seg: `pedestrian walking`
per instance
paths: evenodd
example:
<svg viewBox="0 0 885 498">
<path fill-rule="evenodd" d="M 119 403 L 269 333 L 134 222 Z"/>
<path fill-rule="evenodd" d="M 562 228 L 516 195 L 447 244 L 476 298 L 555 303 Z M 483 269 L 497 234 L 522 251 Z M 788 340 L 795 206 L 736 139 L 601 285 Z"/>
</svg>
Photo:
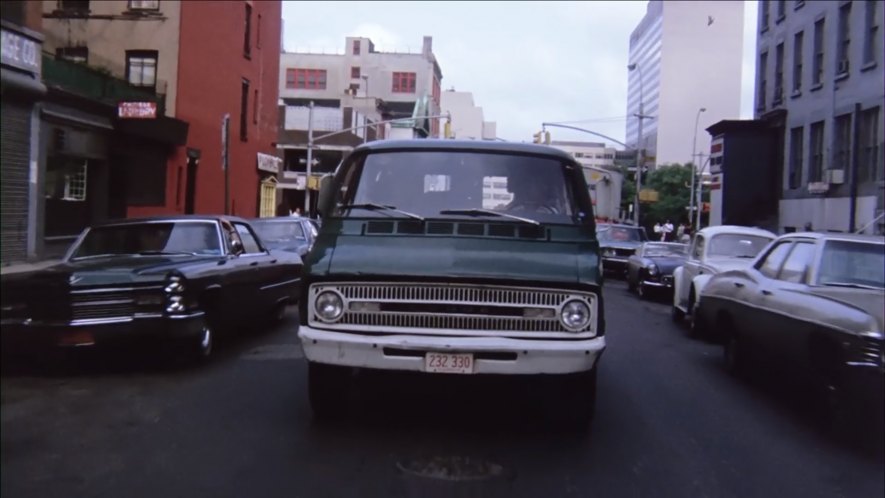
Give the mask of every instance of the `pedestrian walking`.
<svg viewBox="0 0 885 498">
<path fill-rule="evenodd" d="M 672 240 L 671 235 L 674 229 L 674 227 L 669 218 L 662 227 L 662 232 L 663 234 L 662 241 L 668 241 Z"/>
</svg>

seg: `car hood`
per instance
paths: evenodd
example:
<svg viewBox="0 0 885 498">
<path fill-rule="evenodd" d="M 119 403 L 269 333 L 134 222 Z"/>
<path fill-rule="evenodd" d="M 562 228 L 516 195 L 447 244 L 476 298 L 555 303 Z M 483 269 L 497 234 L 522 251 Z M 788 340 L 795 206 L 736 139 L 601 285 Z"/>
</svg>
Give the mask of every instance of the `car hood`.
<svg viewBox="0 0 885 498">
<path fill-rule="evenodd" d="M 619 241 L 599 241 L 600 248 L 604 249 L 609 248 L 626 249 L 635 250 L 643 243 L 639 242 Z"/>
<path fill-rule="evenodd" d="M 685 262 L 686 258 L 674 257 L 645 257 L 654 263 L 663 274 L 671 274 L 677 267 L 682 266 Z"/>
<path fill-rule="evenodd" d="M 748 267 L 755 260 L 751 258 L 723 257 L 713 257 L 707 259 L 703 265 L 719 273 L 734 270 L 739 270 Z"/>
<path fill-rule="evenodd" d="M 338 237 L 330 259 L 329 273 L 337 275 L 358 275 L 411 276 L 421 278 L 494 278 L 525 281 L 578 282 L 579 244 L 572 242 L 473 239 L 469 238 L 392 237 L 371 237 L 344 235 Z"/>
<path fill-rule="evenodd" d="M 868 289 L 860 289 L 840 287 L 817 286 L 808 288 L 808 293 L 836 301 L 848 306 L 864 311 L 875 319 L 879 327 L 879 332 L 885 332 L 885 291 Z"/>
<path fill-rule="evenodd" d="M 154 256 L 121 255 L 108 257 L 66 262 L 38 271 L 11 275 L 9 279 L 4 278 L 9 285 L 28 285 L 63 284 L 74 288 L 101 285 L 111 285 L 132 284 L 162 280 L 168 272 L 188 265 L 212 262 L 218 260 L 221 256 Z"/>
</svg>

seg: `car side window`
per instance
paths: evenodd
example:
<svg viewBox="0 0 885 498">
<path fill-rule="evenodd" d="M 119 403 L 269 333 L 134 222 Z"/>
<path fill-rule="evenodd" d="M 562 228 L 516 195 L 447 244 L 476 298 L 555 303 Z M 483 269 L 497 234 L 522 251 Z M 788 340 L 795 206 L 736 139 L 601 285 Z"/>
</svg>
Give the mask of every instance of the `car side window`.
<svg viewBox="0 0 885 498">
<path fill-rule="evenodd" d="M 263 251 L 255 236 L 252 233 L 249 227 L 241 223 L 235 223 L 236 230 L 243 243 L 244 251 L 247 254 L 253 254 L 262 253 Z"/>
<path fill-rule="evenodd" d="M 808 242 L 798 242 L 795 246 L 786 259 L 778 276 L 778 279 L 794 283 L 802 283 L 805 279 L 809 268 L 813 260 L 815 249 L 815 244 Z"/>
<path fill-rule="evenodd" d="M 228 253 L 233 253 L 233 242 L 240 240 L 240 239 L 236 231 L 230 223 L 226 221 L 221 221 L 222 227 L 226 249 Z"/>
<path fill-rule="evenodd" d="M 692 259 L 700 260 L 702 257 L 704 251 L 705 241 L 703 236 L 697 235 L 695 238 L 691 254 Z"/>
<path fill-rule="evenodd" d="M 779 271 L 790 250 L 793 243 L 792 241 L 783 241 L 774 246 L 760 262 L 756 266 L 758 271 L 768 278 L 776 278 Z"/>
</svg>

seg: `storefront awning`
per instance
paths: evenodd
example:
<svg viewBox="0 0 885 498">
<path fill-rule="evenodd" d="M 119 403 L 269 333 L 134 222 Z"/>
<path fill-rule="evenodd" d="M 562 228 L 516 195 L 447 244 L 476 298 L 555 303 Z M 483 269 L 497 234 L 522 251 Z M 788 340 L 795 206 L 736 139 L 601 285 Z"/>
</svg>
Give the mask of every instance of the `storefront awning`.
<svg viewBox="0 0 885 498">
<path fill-rule="evenodd" d="M 157 141 L 168 145 L 181 146 L 186 144 L 189 126 L 189 123 L 178 119 L 166 116 L 161 116 L 153 119 L 131 119 L 119 118 L 115 119 L 115 128 L 120 132 L 125 134 Z"/>
</svg>

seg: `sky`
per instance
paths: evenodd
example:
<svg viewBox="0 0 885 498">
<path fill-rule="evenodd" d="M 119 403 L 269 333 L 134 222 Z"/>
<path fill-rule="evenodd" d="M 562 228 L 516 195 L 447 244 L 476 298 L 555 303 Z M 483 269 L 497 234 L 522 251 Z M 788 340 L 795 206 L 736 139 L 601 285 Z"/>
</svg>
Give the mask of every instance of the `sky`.
<svg viewBox="0 0 885 498">
<path fill-rule="evenodd" d="M 525 2 L 317 2 L 283 1 L 284 50 L 335 53 L 344 53 L 345 36 L 370 37 L 378 51 L 405 51 L 420 52 L 423 36 L 433 36 L 433 51 L 443 72 L 442 89 L 472 92 L 475 105 L 482 107 L 485 120 L 497 122 L 497 137 L 513 141 L 530 141 L 543 122 L 581 122 L 574 124 L 624 142 L 626 119 L 627 73 L 629 36 L 646 12 L 647 1 Z M 745 11 L 741 118 L 752 118 L 755 47 L 756 1 L 746 1 Z M 582 133 L 557 128 L 554 140 L 598 140 Z"/>
</svg>

